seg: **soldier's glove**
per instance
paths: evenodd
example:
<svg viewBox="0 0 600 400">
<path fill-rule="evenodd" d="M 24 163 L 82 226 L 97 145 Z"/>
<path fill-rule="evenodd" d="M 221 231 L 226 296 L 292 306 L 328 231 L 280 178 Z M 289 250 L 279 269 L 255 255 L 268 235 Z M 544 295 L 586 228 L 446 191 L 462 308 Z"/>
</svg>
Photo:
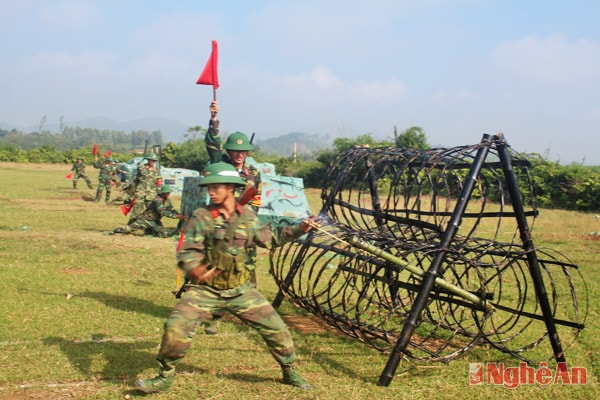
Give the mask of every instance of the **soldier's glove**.
<svg viewBox="0 0 600 400">
<path fill-rule="evenodd" d="M 214 267 L 209 264 L 204 264 L 196 267 L 189 271 L 187 275 L 193 283 L 201 284 L 219 275 L 222 271 Z"/>
<path fill-rule="evenodd" d="M 189 221 L 189 217 L 182 214 L 179 214 L 177 217 L 178 219 L 186 221 Z"/>
</svg>

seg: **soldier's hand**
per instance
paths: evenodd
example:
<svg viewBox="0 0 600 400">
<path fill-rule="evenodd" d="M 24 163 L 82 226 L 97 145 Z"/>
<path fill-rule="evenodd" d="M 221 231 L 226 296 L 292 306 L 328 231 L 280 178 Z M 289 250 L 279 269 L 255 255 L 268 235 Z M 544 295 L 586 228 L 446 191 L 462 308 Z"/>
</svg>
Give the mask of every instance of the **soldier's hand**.
<svg viewBox="0 0 600 400">
<path fill-rule="evenodd" d="M 189 217 L 182 214 L 179 214 L 177 217 L 178 219 L 186 221 L 189 221 Z"/>
<path fill-rule="evenodd" d="M 218 275 L 221 272 L 215 267 L 209 270 L 210 264 L 204 264 L 196 267 L 190 270 L 187 274 L 189 278 L 190 278 L 192 282 L 203 283 L 208 280 Z"/>
<path fill-rule="evenodd" d="M 256 176 L 250 172 L 246 177 L 247 184 L 252 186 L 256 186 Z"/>
<path fill-rule="evenodd" d="M 301 229 L 305 232 L 309 231 L 313 228 L 319 228 L 322 226 L 321 223 L 321 217 L 312 215 L 303 220 L 300 224 Z"/>
<path fill-rule="evenodd" d="M 215 119 L 219 111 L 219 106 L 217 101 L 216 100 L 212 102 L 211 103 L 209 108 L 210 110 L 212 119 Z"/>
</svg>

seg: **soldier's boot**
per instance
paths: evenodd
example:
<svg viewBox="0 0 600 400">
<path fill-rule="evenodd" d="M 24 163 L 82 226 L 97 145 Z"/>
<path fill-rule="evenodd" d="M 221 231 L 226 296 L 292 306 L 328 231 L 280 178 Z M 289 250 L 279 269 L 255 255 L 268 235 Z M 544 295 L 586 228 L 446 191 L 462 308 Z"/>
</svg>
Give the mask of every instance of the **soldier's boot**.
<svg viewBox="0 0 600 400">
<path fill-rule="evenodd" d="M 128 234 L 133 232 L 129 226 L 125 226 L 116 228 L 112 231 L 109 232 L 113 232 L 111 234 L 119 233 Z"/>
<path fill-rule="evenodd" d="M 137 379 L 135 382 L 135 386 L 140 390 L 145 393 L 152 393 L 167 392 L 170 388 L 174 380 L 175 376 L 174 374 L 166 377 L 160 374 L 155 377 L 150 379 Z"/>
<path fill-rule="evenodd" d="M 291 385 L 305 390 L 309 390 L 313 387 L 307 382 L 290 366 L 282 366 L 283 378 L 282 383 L 284 384 Z"/>
</svg>

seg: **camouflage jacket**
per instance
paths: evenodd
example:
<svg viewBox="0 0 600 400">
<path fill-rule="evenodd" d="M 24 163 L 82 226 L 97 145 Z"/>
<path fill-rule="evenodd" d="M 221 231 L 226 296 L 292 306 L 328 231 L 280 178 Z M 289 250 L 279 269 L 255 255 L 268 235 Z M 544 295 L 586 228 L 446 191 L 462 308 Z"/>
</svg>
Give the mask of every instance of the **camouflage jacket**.
<svg viewBox="0 0 600 400">
<path fill-rule="evenodd" d="M 161 178 L 160 171 L 156 168 L 149 168 L 148 165 L 140 165 L 138 169 L 136 177 L 134 180 L 136 186 L 135 193 L 135 197 L 139 200 L 152 200 L 157 194 L 157 183 Z"/>
<path fill-rule="evenodd" d="M 205 141 L 206 149 L 209 155 L 210 163 L 223 162 L 231 163 L 231 161 L 226 153 L 223 152 L 222 143 L 222 139 L 219 133 L 219 120 L 211 120 L 209 122 L 209 127 L 205 136 Z M 244 165 L 243 169 L 238 169 L 241 178 L 247 182 L 249 181 L 253 183 L 256 188 L 259 188 L 260 180 L 260 172 L 253 166 Z M 243 187 L 238 188 L 237 194 L 239 195 L 243 189 Z"/>
<path fill-rule="evenodd" d="M 99 174 L 99 182 L 106 184 L 109 184 L 111 180 L 112 175 L 116 174 L 115 173 L 115 169 L 114 165 L 110 164 L 106 164 L 102 161 L 98 161 L 93 164 L 93 168 L 100 169 Z"/>
<path fill-rule="evenodd" d="M 200 265 L 209 264 L 221 270 L 220 274 L 206 282 L 206 286 L 219 290 L 231 290 L 239 287 L 248 281 L 250 277 L 250 271 L 245 267 L 247 252 L 255 245 L 265 248 L 274 248 L 299 237 L 304 234 L 299 224 L 273 227 L 263 224 L 258 218 L 255 212 L 248 206 L 242 207 L 238 205 L 236 210 L 228 220 L 213 206 L 202 207 L 195 210 L 190 220 L 186 225 L 184 241 L 176 256 L 178 267 L 187 272 Z"/>
<path fill-rule="evenodd" d="M 164 199 L 158 195 L 157 195 L 146 209 L 138 218 L 142 218 L 155 221 L 159 223 L 162 217 L 175 218 L 179 217 L 179 212 L 174 208 L 170 199 Z"/>
<path fill-rule="evenodd" d="M 81 162 L 83 163 L 74 163 L 71 169 L 75 174 L 77 176 L 85 176 L 85 170 L 86 166 L 85 163 Z"/>
</svg>

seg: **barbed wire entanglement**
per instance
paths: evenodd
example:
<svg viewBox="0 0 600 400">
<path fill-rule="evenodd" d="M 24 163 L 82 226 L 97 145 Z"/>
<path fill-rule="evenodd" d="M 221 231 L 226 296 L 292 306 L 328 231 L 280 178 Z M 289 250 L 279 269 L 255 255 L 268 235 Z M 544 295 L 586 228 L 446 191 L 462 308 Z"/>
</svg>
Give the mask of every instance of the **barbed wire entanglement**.
<svg viewBox="0 0 600 400">
<path fill-rule="evenodd" d="M 487 344 L 527 362 L 537 363 L 553 357 L 564 362 L 564 350 L 572 344 L 583 328 L 587 311 L 587 290 L 578 267 L 557 251 L 534 247 L 530 232 L 538 213 L 527 160 L 509 149 L 502 134 L 484 136 L 480 144 L 446 149 L 421 150 L 401 148 L 354 148 L 339 155 L 329 169 L 324 181 L 321 214 L 324 224 L 298 241 L 273 250 L 271 270 L 281 290 L 273 305 L 278 306 L 284 296 L 348 335 L 391 355 L 380 383 L 387 386 L 401 356 L 418 361 L 450 361 L 480 344 Z"/>
</svg>

